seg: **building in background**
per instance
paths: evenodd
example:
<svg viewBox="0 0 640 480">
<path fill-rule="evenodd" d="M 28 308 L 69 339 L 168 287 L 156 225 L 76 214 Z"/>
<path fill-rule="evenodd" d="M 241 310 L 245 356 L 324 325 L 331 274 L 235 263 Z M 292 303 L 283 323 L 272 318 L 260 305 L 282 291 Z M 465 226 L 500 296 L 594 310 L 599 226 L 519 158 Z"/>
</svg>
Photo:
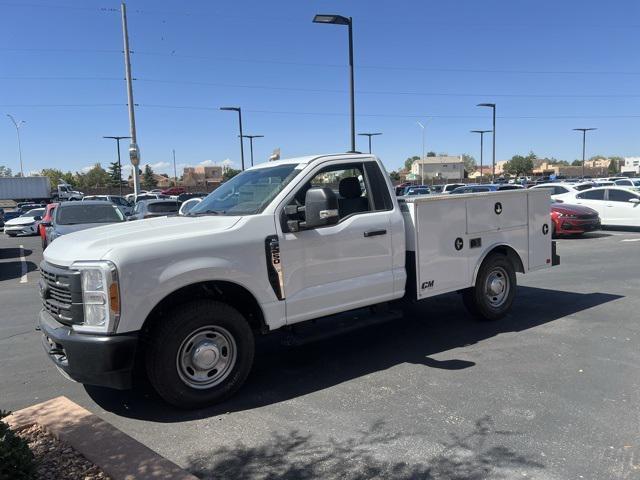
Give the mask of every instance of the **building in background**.
<svg viewBox="0 0 640 480">
<path fill-rule="evenodd" d="M 183 171 L 182 185 L 187 187 L 204 186 L 216 187 L 223 181 L 223 175 L 224 171 L 222 166 L 197 166 L 195 167 L 186 167 Z"/>
<path fill-rule="evenodd" d="M 412 175 L 420 178 L 423 182 L 429 179 L 448 180 L 462 180 L 465 176 L 464 164 L 462 156 L 433 156 L 416 160 L 412 163 L 411 170 Z"/>
<path fill-rule="evenodd" d="M 629 173 L 633 174 L 640 175 L 640 157 L 624 157 L 624 165 L 621 166 L 621 173 L 625 173 L 625 174 Z"/>
</svg>

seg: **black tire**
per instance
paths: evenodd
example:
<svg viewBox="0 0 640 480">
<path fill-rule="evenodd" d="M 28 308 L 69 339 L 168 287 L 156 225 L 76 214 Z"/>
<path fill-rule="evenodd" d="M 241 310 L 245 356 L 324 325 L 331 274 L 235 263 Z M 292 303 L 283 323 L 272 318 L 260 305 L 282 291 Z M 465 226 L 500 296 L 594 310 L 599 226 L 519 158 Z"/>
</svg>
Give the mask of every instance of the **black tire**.
<svg viewBox="0 0 640 480">
<path fill-rule="evenodd" d="M 17 235 L 16 233 L 6 232 L 6 234 L 10 237 L 16 237 Z"/>
<path fill-rule="evenodd" d="M 478 319 L 491 321 L 500 319 L 506 315 L 510 309 L 514 299 L 517 287 L 515 270 L 511 261 L 504 255 L 497 253 L 492 253 L 482 263 L 477 276 L 475 286 L 463 291 L 463 302 L 468 311 Z M 487 285 L 491 279 L 504 283 L 505 292 L 493 297 Z"/>
<path fill-rule="evenodd" d="M 181 305 L 166 314 L 151 331 L 145 353 L 145 359 L 147 375 L 153 387 L 166 402 L 180 408 L 191 409 L 209 406 L 222 401 L 234 394 L 243 384 L 251 369 L 254 356 L 254 338 L 252 330 L 245 319 L 236 309 L 222 302 L 211 300 L 198 300 L 185 305 Z M 180 360 L 178 352 L 195 352 L 196 347 L 184 343 L 191 337 L 202 334 L 212 328 L 220 334 L 222 339 L 227 334 L 233 337 L 235 352 L 235 363 L 229 366 L 225 377 L 218 383 L 209 387 L 202 385 L 195 387 L 188 383 L 189 371 L 194 375 L 194 367 L 184 367 L 185 362 Z M 211 366 L 205 376 L 217 371 L 218 362 L 215 367 Z M 215 358 L 223 358 L 225 346 L 217 350 L 221 353 Z M 234 351 L 229 345 L 228 353 Z"/>
</svg>

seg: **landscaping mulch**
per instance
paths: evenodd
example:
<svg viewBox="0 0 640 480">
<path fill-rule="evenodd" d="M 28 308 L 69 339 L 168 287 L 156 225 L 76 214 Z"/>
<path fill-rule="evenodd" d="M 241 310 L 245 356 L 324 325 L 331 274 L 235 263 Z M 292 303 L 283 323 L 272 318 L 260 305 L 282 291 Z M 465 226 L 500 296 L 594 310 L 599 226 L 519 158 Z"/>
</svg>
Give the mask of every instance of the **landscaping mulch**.
<svg viewBox="0 0 640 480">
<path fill-rule="evenodd" d="M 60 441 L 37 424 L 18 430 L 17 434 L 28 442 L 29 446 L 35 457 L 37 465 L 37 473 L 36 478 L 40 480 L 107 480 L 111 479 L 103 471 L 71 447 Z"/>
</svg>

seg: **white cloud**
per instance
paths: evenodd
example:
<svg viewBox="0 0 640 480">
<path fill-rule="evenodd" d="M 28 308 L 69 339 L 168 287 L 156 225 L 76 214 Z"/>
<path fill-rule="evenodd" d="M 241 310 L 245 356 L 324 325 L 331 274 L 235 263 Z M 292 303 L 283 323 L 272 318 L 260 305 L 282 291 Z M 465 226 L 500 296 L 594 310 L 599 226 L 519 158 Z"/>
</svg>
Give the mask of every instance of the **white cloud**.
<svg viewBox="0 0 640 480">
<path fill-rule="evenodd" d="M 229 167 L 233 167 L 235 164 L 234 162 L 227 158 L 222 163 L 223 166 Z"/>
<path fill-rule="evenodd" d="M 82 173 L 86 173 L 95 167 L 95 165 L 90 165 L 88 166 L 82 167 L 79 171 Z"/>
<path fill-rule="evenodd" d="M 198 165 L 205 166 L 215 166 L 216 164 L 216 162 L 212 160 L 206 160 L 199 162 Z"/>
<path fill-rule="evenodd" d="M 159 171 L 164 170 L 170 167 L 172 165 L 168 162 L 165 162 L 161 161 L 155 163 L 147 164 L 155 171 Z M 144 169 L 144 165 L 142 168 Z M 145 166 L 147 165 L 146 163 Z"/>
</svg>

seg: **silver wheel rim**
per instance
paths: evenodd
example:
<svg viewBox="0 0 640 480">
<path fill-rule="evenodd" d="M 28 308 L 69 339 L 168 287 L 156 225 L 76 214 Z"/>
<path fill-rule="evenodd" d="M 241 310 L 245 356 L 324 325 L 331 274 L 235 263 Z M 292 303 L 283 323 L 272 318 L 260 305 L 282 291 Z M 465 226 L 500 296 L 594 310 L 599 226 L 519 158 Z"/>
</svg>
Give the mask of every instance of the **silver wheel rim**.
<svg viewBox="0 0 640 480">
<path fill-rule="evenodd" d="M 200 389 L 207 389 L 219 384 L 227 378 L 235 365 L 237 358 L 237 349 L 234 337 L 228 330 L 218 326 L 205 326 L 193 332 L 183 341 L 178 350 L 176 362 L 178 374 L 183 382 L 191 388 Z"/>
<path fill-rule="evenodd" d="M 494 308 L 499 308 L 505 303 L 508 297 L 510 289 L 510 281 L 507 273 L 505 269 L 501 267 L 494 267 L 488 275 L 485 281 L 485 296 L 490 306 Z"/>
</svg>

